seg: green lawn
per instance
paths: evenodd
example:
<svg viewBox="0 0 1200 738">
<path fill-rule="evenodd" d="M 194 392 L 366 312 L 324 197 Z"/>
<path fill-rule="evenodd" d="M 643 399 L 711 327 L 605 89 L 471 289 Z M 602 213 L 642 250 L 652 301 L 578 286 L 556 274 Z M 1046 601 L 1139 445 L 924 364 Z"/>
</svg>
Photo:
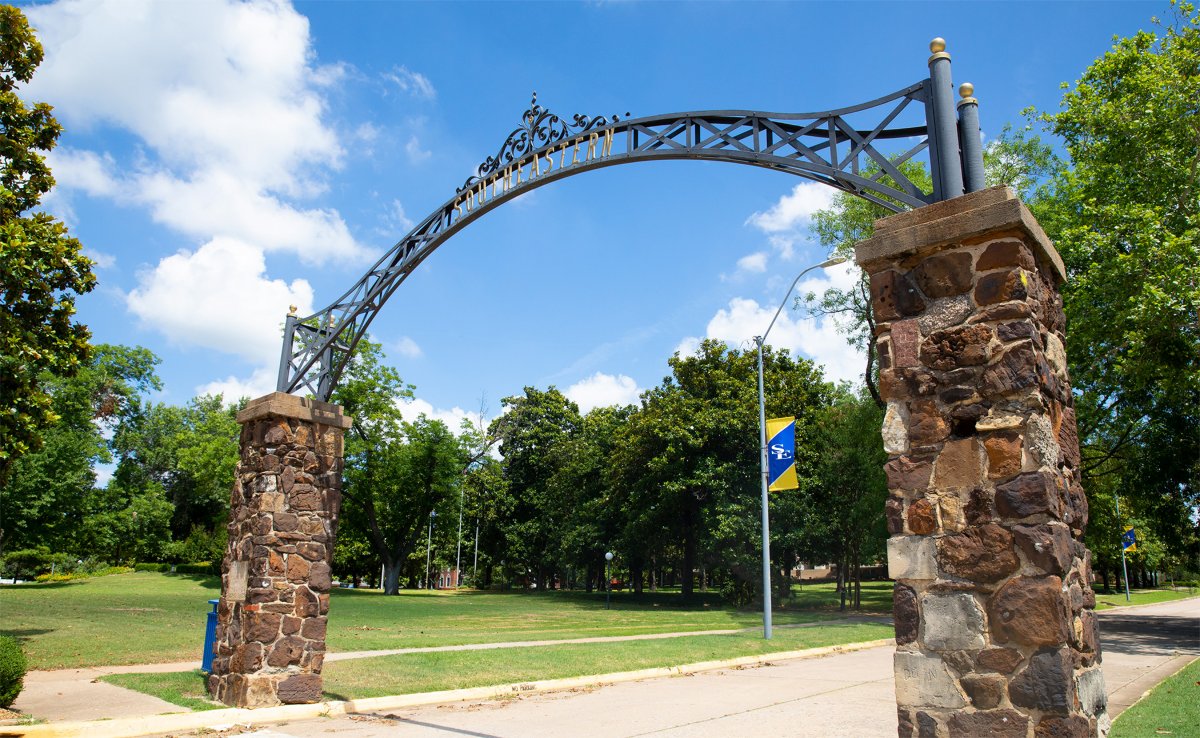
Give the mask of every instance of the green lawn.
<svg viewBox="0 0 1200 738">
<path fill-rule="evenodd" d="M 806 628 L 777 628 L 771 641 L 765 641 L 758 632 L 595 644 L 579 644 L 451 652 L 421 653 L 341 661 L 327 664 L 324 670 L 326 696 L 330 699 L 355 699 L 627 671 L 655 667 L 674 666 L 705 661 L 890 638 L 892 633 L 891 625 L 869 624 L 824 624 Z M 197 698 L 204 690 L 203 677 L 197 672 L 181 672 L 170 674 L 126 674 L 103 677 L 105 681 L 142 691 L 191 709 L 211 709 L 219 706 Z"/>
<path fill-rule="evenodd" d="M 1123 589 L 1108 595 L 1097 591 L 1097 610 L 1102 610 L 1130 605 L 1136 605 L 1149 604 L 1187 598 L 1200 594 L 1196 590 L 1184 588 L 1174 590 L 1168 589 L 1135 589 L 1130 591 L 1130 599 L 1127 603 Z"/>
<path fill-rule="evenodd" d="M 1150 738 L 1158 736 L 1196 736 L 1200 723 L 1200 658 L 1154 688 L 1150 694 L 1118 716 L 1113 725 L 1109 738 Z"/>
<path fill-rule="evenodd" d="M 836 611 L 839 606 L 839 597 L 834 584 L 822 582 L 791 586 L 792 597 L 788 607 L 804 610 Z M 861 586 L 862 591 L 861 596 L 863 611 L 867 613 L 891 615 L 893 605 L 893 581 L 879 581 L 863 582 Z"/>
<path fill-rule="evenodd" d="M 647 593 L 639 598 L 629 592 L 613 592 L 612 610 L 605 610 L 603 593 L 407 592 L 388 598 L 373 590 L 338 590 L 333 593 L 328 638 L 331 651 L 371 650 L 408 647 L 759 627 L 761 613 L 724 608 L 712 594 L 685 608 L 678 593 Z M 26 651 L 31 668 L 38 669 L 198 660 L 201 653 L 209 599 L 219 596 L 218 578 L 140 572 L 61 583 L 0 586 L 0 632 L 18 636 Z M 813 622 L 833 617 L 833 613 L 790 610 L 775 613 L 776 624 Z M 805 585 L 806 596 L 816 597 L 819 586 Z"/>
</svg>

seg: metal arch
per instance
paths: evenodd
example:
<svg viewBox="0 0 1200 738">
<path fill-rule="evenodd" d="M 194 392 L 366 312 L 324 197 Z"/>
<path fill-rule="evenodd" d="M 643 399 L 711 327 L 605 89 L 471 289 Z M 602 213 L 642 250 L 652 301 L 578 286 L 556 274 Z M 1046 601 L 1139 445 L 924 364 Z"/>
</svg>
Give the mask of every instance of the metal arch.
<svg viewBox="0 0 1200 738">
<path fill-rule="evenodd" d="M 817 113 L 774 113 L 741 110 L 697 111 L 629 119 L 577 116 L 569 123 L 539 106 L 535 98 L 523 117 L 523 126 L 513 131 L 494 157 L 489 157 L 452 197 L 426 217 L 373 265 L 354 286 L 327 307 L 307 317 L 287 316 L 277 387 L 282 392 L 305 390 L 327 402 L 358 343 L 383 305 L 410 273 L 444 241 L 490 210 L 523 193 L 565 177 L 617 164 L 678 159 L 720 161 L 767 168 L 807 178 L 871 201 L 896 212 L 946 199 L 935 173 L 933 191 L 927 192 L 902 174 L 900 165 L 926 149 L 935 166 L 952 158 L 941 152 L 933 124 L 937 103 L 929 78 L 880 98 L 851 107 Z M 914 102 L 925 107 L 927 126 L 888 128 Z M 910 148 L 888 157 L 876 147 L 876 141 L 916 139 Z M 868 130 L 859 130 L 846 121 L 849 114 L 878 114 L 878 122 Z M 959 159 L 956 140 L 952 159 Z"/>
</svg>

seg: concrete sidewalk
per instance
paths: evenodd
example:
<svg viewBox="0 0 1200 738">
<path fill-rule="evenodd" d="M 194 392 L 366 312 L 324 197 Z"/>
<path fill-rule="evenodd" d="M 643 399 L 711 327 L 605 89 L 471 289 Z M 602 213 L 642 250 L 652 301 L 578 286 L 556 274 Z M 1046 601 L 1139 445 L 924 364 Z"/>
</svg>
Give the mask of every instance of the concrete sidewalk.
<svg viewBox="0 0 1200 738">
<path fill-rule="evenodd" d="M 563 735 L 565 730 L 574 736 L 715 736 L 769 733 L 793 736 L 895 736 L 897 726 L 892 677 L 892 647 L 879 647 L 857 652 L 775 662 L 765 665 L 607 685 L 580 686 L 553 693 L 380 710 L 364 705 L 358 714 L 286 723 L 263 729 L 262 736 L 373 738 L 382 735 L 431 736 L 469 735 L 487 738 Z M 1111 610 L 1099 614 L 1111 718 L 1118 714 L 1150 688 L 1200 654 L 1200 598 L 1138 608 Z M 124 717 L 162 712 L 148 704 L 115 713 Z M 222 728 L 215 714 L 209 727 Z"/>
</svg>

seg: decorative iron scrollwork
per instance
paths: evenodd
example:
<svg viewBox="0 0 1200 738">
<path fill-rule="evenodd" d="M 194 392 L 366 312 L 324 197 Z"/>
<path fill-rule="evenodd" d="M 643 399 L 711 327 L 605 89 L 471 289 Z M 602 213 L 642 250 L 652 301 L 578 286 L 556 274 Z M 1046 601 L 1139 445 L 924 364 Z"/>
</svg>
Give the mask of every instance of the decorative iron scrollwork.
<svg viewBox="0 0 1200 738">
<path fill-rule="evenodd" d="M 487 158 L 456 192 L 461 193 L 473 187 L 483 180 L 532 152 L 562 140 L 572 139 L 590 131 L 603 128 L 620 122 L 620 116 L 614 115 L 610 118 L 603 116 L 588 117 L 577 113 L 570 123 L 537 103 L 536 91 L 532 93 L 531 107 L 522 115 L 523 125 L 510 133 L 496 155 Z"/>
</svg>

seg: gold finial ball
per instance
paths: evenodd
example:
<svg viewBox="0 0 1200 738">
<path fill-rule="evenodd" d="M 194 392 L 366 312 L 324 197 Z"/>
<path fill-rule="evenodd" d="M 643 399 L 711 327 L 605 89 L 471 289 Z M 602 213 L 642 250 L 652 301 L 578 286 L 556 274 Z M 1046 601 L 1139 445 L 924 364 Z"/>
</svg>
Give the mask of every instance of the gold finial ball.
<svg viewBox="0 0 1200 738">
<path fill-rule="evenodd" d="M 939 53 L 945 51 L 946 47 L 945 39 L 936 36 L 930 43 L 929 48 L 932 53 Z"/>
<path fill-rule="evenodd" d="M 297 313 L 298 307 L 295 305 L 290 305 L 289 308 L 289 315 L 295 316 Z"/>
<path fill-rule="evenodd" d="M 971 97 L 974 93 L 974 85 L 968 82 L 965 82 L 960 85 L 959 90 L 960 97 L 964 99 Z"/>
</svg>

